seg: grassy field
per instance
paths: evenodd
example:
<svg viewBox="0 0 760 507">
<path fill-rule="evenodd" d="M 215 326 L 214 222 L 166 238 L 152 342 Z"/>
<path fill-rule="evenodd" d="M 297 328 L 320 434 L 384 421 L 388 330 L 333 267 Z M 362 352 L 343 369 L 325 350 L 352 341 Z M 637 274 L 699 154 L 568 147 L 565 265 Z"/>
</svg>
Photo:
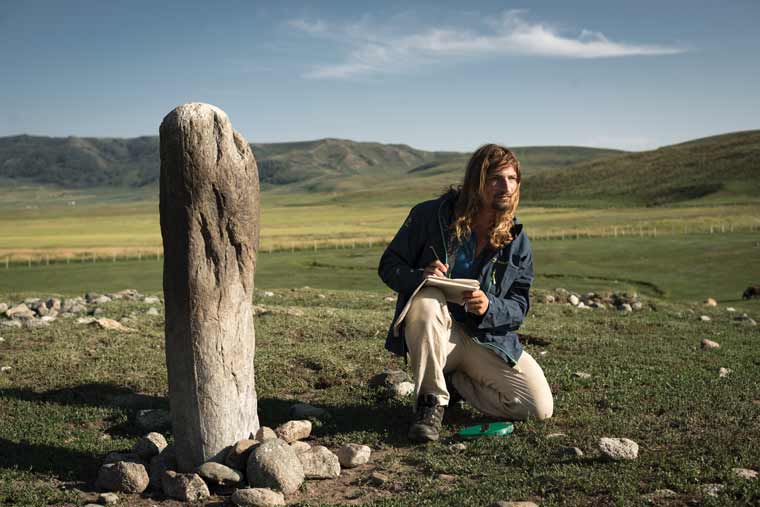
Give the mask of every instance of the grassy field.
<svg viewBox="0 0 760 507">
<path fill-rule="evenodd" d="M 760 234 L 740 232 L 679 236 L 628 236 L 555 240 L 537 240 L 533 241 L 537 288 L 575 287 L 579 290 L 632 290 L 645 294 L 678 301 L 702 301 L 710 296 L 723 301 L 736 301 L 747 285 L 760 283 Z M 303 250 L 259 254 L 255 287 L 262 289 L 310 286 L 336 290 L 344 289 L 377 292 L 387 291 L 377 276 L 376 270 L 382 248 L 372 248 Z M 34 266 L 16 265 L 6 270 L 0 267 L 0 293 L 80 294 L 89 291 L 116 291 L 128 287 L 150 292 L 162 291 L 162 260 L 153 260 L 109 262 L 107 261 Z"/>
<path fill-rule="evenodd" d="M 656 501 L 657 505 L 751 506 L 760 504 L 760 481 L 736 478 L 732 467 L 760 468 L 760 405 L 758 344 L 760 328 L 734 321 L 724 307 L 706 308 L 645 298 L 645 311 L 626 315 L 610 310 L 583 311 L 561 305 L 535 304 L 523 329 L 527 349 L 540 361 L 555 394 L 555 417 L 543 423 L 518 423 L 513 436 L 469 442 L 462 453 L 449 450 L 457 428 L 484 420 L 467 407 L 448 410 L 441 443 L 413 446 L 404 438 L 411 416 L 412 399 L 393 400 L 366 385 L 372 375 L 388 368 L 404 369 L 403 361 L 383 351 L 382 343 L 394 306 L 377 293 L 310 289 L 284 290 L 256 300 L 272 312 L 256 318 L 257 350 L 255 359 L 261 423 L 273 426 L 285 421 L 290 404 L 303 400 L 325 408 L 331 416 L 316 421 L 311 443 L 334 448 L 346 442 L 364 442 L 374 449 L 373 460 L 338 481 L 312 481 L 287 500 L 302 507 L 336 503 L 382 506 L 485 506 L 496 500 L 533 500 L 542 506 L 649 505 L 644 496 L 668 487 L 676 496 Z M 128 449 L 141 434 L 132 422 L 137 408 L 167 408 L 162 317 L 145 316 L 146 304 L 113 301 L 104 307 L 109 318 L 134 315 L 136 334 L 92 329 L 62 318 L 43 329 L 1 329 L 0 365 L 13 368 L 0 374 L 0 505 L 79 505 L 94 500 L 93 481 L 103 457 L 110 451 Z M 627 437 L 641 445 L 637 461 L 614 463 L 601 459 L 596 443 L 601 436 Z M 121 495 L 123 506 L 179 505 L 156 498 Z M 384 472 L 390 480 L 379 488 L 366 483 L 372 471 Z M 716 483 L 724 486 L 717 498 L 704 497 L 702 486 Z M 721 342 L 720 350 L 700 350 L 701 337 Z M 758 301 L 733 305 L 758 317 Z M 561 455 L 564 446 L 581 447 L 583 457 Z M 727 378 L 717 376 L 720 366 L 733 370 Z M 588 380 L 574 377 L 576 370 L 592 374 Z M 287 314 L 294 308 L 304 312 L 299 319 Z M 712 322 L 699 322 L 699 314 L 711 315 Z M 219 505 L 223 498 L 215 497 L 210 505 Z"/>
</svg>

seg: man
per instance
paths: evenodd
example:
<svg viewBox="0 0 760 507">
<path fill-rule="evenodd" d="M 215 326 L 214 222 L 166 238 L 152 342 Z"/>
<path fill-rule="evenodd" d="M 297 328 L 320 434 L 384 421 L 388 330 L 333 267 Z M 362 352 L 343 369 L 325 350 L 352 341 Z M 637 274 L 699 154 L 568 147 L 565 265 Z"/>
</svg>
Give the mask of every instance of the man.
<svg viewBox="0 0 760 507">
<path fill-rule="evenodd" d="M 447 303 L 441 289 L 426 287 L 416 294 L 408 312 L 395 333 L 392 322 L 385 348 L 409 358 L 414 377 L 417 400 L 415 420 L 409 431 L 409 439 L 421 442 L 438 440 L 444 410 L 450 399 L 448 380 L 456 391 L 475 408 L 488 415 L 513 420 L 550 418 L 553 411 L 553 399 L 542 369 L 523 348 L 516 333 L 529 309 L 529 291 L 533 278 L 532 250 L 522 225 L 517 223 L 515 212 L 519 201 L 520 166 L 513 152 L 501 146 L 490 144 L 478 149 L 468 162 L 462 187 L 449 191 L 437 199 L 416 205 L 381 257 L 378 272 L 385 284 L 398 293 L 395 321 L 417 287 L 427 277 L 473 278 L 480 282 L 480 290 L 466 292 L 463 306 Z"/>
</svg>

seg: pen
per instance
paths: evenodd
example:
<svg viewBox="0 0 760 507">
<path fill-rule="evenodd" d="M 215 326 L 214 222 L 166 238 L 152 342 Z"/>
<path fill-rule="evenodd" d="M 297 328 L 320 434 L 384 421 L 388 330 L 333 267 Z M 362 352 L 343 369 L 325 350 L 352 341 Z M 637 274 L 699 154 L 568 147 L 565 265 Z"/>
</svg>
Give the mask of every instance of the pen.
<svg viewBox="0 0 760 507">
<path fill-rule="evenodd" d="M 433 245 L 429 245 L 429 247 L 433 252 L 437 260 L 443 264 L 444 264 L 441 260 L 436 251 Z M 449 274 L 447 268 L 446 274 L 447 279 L 449 275 Z"/>
</svg>

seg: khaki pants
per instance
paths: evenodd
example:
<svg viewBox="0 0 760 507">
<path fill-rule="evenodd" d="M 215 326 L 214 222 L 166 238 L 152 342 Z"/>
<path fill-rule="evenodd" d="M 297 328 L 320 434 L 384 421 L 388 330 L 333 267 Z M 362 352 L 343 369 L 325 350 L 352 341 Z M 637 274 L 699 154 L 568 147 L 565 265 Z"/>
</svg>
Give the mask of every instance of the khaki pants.
<svg viewBox="0 0 760 507">
<path fill-rule="evenodd" d="M 452 384 L 465 400 L 484 414 L 514 420 L 524 420 L 529 418 L 546 419 L 553 415 L 553 400 L 551 391 L 540 365 L 524 350 L 516 365 L 512 367 L 493 352 L 479 344 L 471 337 L 467 335 L 464 326 L 451 319 L 443 292 L 435 288 L 424 288 L 416 296 L 405 318 L 405 335 L 415 382 L 415 394 L 435 394 L 440 405 L 448 405 L 449 397 L 443 374 L 452 374 Z"/>
</svg>

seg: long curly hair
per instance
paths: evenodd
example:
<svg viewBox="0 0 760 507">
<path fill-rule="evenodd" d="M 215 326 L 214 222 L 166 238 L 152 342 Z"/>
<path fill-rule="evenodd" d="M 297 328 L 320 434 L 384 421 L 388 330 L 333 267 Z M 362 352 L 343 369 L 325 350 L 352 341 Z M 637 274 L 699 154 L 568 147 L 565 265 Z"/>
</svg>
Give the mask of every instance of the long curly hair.
<svg viewBox="0 0 760 507">
<path fill-rule="evenodd" d="M 481 197 L 485 192 L 488 176 L 498 168 L 505 165 L 514 167 L 517 175 L 518 186 L 511 199 L 508 207 L 504 210 L 497 213 L 490 232 L 489 243 L 492 248 L 499 248 L 513 241 L 511 230 L 514 223 L 514 217 L 519 201 L 521 174 L 519 163 L 514 153 L 505 147 L 494 144 L 486 144 L 477 149 L 470 159 L 467 165 L 464 178 L 455 207 L 454 216 L 451 226 L 455 238 L 461 241 L 469 238 L 472 230 L 472 225 L 482 206 Z"/>
</svg>

